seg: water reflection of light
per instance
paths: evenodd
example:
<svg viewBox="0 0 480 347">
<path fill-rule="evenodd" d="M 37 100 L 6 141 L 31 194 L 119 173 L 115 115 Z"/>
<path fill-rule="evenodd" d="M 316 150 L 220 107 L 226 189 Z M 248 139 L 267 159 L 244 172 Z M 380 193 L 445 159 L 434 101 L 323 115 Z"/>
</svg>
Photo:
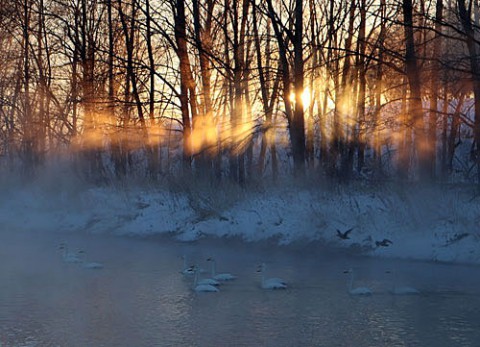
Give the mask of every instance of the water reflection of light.
<svg viewBox="0 0 480 347">
<path fill-rule="evenodd" d="M 238 275 L 238 282 L 225 284 L 218 295 L 198 294 L 191 291 L 191 281 L 178 274 L 179 255 L 184 253 L 186 246 L 171 242 L 140 241 L 132 239 L 110 239 L 104 243 L 99 236 L 95 241 L 101 249 L 106 266 L 103 272 L 90 272 L 71 264 L 63 264 L 53 249 L 51 257 L 42 256 L 53 242 L 47 239 L 23 244 L 12 252 L 12 242 L 6 242 L 4 234 L 0 234 L 0 256 L 10 264 L 2 274 L 0 285 L 0 345 L 41 345 L 84 346 L 105 345 L 128 346 L 144 345 L 187 346 L 255 346 L 260 345 L 323 346 L 476 346 L 480 339 L 479 318 L 480 297 L 476 295 L 480 277 L 477 268 L 442 267 L 437 264 L 416 263 L 415 268 L 397 261 L 404 270 L 408 269 L 409 280 L 419 288 L 434 287 L 427 295 L 404 297 L 389 295 L 391 277 L 377 277 L 389 261 L 355 258 L 355 265 L 378 269 L 361 278 L 378 291 L 370 298 L 349 297 L 345 287 L 344 264 L 352 260 L 342 256 L 333 257 L 322 252 L 290 252 L 285 249 L 257 247 L 251 243 L 244 247 L 219 247 L 207 242 L 190 246 L 198 252 L 191 259 L 206 259 L 205 253 L 218 255 L 224 265 Z M 259 278 L 254 272 L 258 259 L 272 259 L 272 274 L 282 276 L 292 284 L 290 290 L 279 292 L 265 292 L 259 288 Z M 475 295 L 439 293 L 439 288 L 452 282 L 458 290 L 469 287 Z M 13 256 L 26 253 L 28 261 Z"/>
</svg>

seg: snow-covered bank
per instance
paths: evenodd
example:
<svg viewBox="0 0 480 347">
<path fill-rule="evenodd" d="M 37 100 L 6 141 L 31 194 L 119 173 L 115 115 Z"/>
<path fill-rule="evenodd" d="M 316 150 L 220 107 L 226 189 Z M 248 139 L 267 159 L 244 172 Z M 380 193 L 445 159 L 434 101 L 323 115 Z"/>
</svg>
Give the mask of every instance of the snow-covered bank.
<svg viewBox="0 0 480 347">
<path fill-rule="evenodd" d="M 316 241 L 335 247 L 343 247 L 374 256 L 408 258 L 452 262 L 480 263 L 480 198 L 466 188 L 420 189 L 381 188 L 377 190 L 362 188 L 338 188 L 334 190 L 304 189 L 298 191 L 293 188 L 286 188 L 246 193 L 235 190 L 194 189 L 176 192 L 149 188 L 104 188 L 68 189 L 54 184 L 46 188 L 8 188 L 0 199 L 0 224 L 2 228 L 36 230 L 57 230 L 69 232 L 109 233 L 123 235 L 140 235 L 169 234 L 181 241 L 190 241 L 207 236 L 225 237 L 234 236 L 249 241 L 272 239 L 283 245 L 299 241 L 303 242 Z M 349 239 L 340 239 L 336 230 L 345 231 L 351 228 Z M 376 244 L 384 239 L 391 240 L 383 246 Z"/>
</svg>

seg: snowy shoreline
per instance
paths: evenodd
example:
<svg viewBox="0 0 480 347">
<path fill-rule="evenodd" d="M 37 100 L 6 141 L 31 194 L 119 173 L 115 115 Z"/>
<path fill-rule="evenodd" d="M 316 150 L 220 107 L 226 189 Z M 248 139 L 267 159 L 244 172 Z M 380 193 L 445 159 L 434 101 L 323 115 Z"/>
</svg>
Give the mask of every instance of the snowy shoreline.
<svg viewBox="0 0 480 347">
<path fill-rule="evenodd" d="M 459 188 L 438 189 L 430 188 L 385 188 L 375 189 L 340 187 L 334 190 L 280 188 L 268 191 L 242 192 L 238 190 L 208 189 L 173 192 L 169 190 L 140 187 L 66 188 L 60 184 L 54 188 L 9 188 L 0 200 L 0 222 L 3 227 L 13 230 L 58 230 L 64 232 L 81 232 L 139 236 L 168 235 L 179 241 L 189 242 L 202 238 L 222 237 L 238 238 L 247 242 L 271 241 L 284 246 L 313 242 L 333 248 L 341 248 L 357 253 L 371 256 L 457 263 L 480 264 L 480 200 L 469 189 Z M 349 238 L 344 240 L 338 237 L 336 230 L 345 231 L 351 228 Z M 392 240 L 388 246 L 378 246 L 375 241 Z"/>
</svg>

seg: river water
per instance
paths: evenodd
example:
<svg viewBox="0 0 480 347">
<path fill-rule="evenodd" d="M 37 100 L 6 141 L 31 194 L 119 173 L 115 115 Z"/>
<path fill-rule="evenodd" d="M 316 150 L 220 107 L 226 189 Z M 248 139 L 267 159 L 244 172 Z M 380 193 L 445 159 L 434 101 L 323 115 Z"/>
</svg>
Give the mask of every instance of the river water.
<svg viewBox="0 0 480 347">
<path fill-rule="evenodd" d="M 194 243 L 180 243 L 164 238 L 146 239 L 123 237 L 55 233 L 11 232 L 5 231 L 0 234 L 0 346 L 280 346 L 407 346 L 436 347 L 449 346 L 480 346 L 480 267 L 390 260 L 359 257 L 315 246 L 278 247 L 268 244 L 253 244 L 230 240 L 204 240 Z M 218 270 L 234 273 L 239 279 L 221 286 L 219 293 L 197 293 L 192 290 L 192 280 L 181 275 L 182 255 L 187 255 L 190 262 L 208 269 L 207 257 L 216 256 Z M 104 269 L 95 270 L 64 262 L 58 245 L 65 241 L 71 250 L 84 250 L 84 259 L 104 263 Z M 260 288 L 260 275 L 255 271 L 260 262 L 267 262 L 269 276 L 284 278 L 289 284 L 288 290 L 268 291 Z M 350 296 L 347 289 L 348 275 L 343 271 L 350 268 L 355 272 L 355 286 L 367 286 L 375 293 L 368 297 Z M 421 295 L 403 296 L 389 294 L 395 280 L 397 284 L 413 286 L 421 291 Z"/>
</svg>

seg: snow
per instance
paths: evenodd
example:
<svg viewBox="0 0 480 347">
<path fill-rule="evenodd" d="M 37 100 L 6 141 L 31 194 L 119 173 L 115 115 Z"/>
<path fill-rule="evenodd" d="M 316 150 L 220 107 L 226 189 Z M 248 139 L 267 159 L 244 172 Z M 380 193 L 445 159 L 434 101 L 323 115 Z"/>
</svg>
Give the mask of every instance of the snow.
<svg viewBox="0 0 480 347">
<path fill-rule="evenodd" d="M 227 186 L 173 191 L 168 185 L 162 187 L 129 185 L 105 187 L 92 187 L 69 184 L 60 180 L 54 184 L 38 185 L 12 185 L 2 188 L 4 192 L 0 198 L 0 222 L 3 227 L 15 230 L 59 231 L 69 233 L 81 232 L 141 236 L 165 234 L 184 242 L 191 242 L 206 237 L 237 237 L 249 242 L 272 240 L 280 247 L 295 244 L 316 244 L 372 256 L 460 263 L 480 263 L 480 208 L 479 199 L 471 188 L 458 186 L 416 187 L 385 186 L 374 188 L 362 186 L 344 186 L 321 188 L 287 186 L 244 191 Z M 344 231 L 353 228 L 347 240 L 339 239 L 336 230 Z M 388 247 L 376 246 L 375 241 L 392 240 Z"/>
</svg>

